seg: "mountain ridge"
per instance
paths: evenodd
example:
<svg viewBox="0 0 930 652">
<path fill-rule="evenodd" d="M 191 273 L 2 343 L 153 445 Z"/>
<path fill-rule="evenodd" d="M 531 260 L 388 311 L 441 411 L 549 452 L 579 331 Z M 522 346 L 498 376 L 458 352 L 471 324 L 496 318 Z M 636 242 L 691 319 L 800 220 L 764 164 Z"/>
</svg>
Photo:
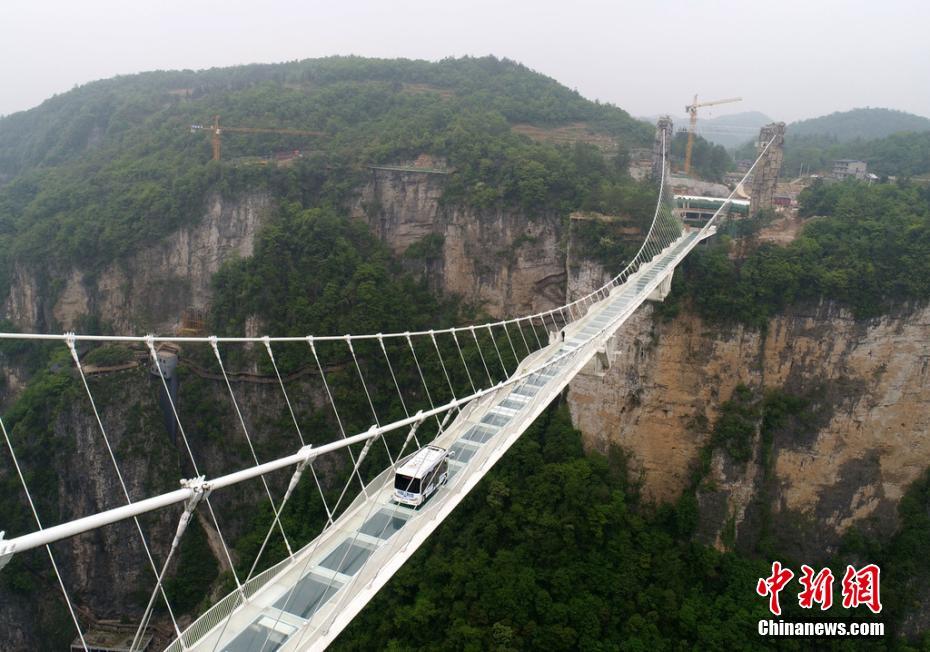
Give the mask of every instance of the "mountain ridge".
<svg viewBox="0 0 930 652">
<path fill-rule="evenodd" d="M 786 131 L 789 137 L 796 137 L 808 135 L 816 135 L 829 136 L 839 142 L 844 142 L 857 139 L 870 140 L 885 137 L 895 133 L 906 131 L 930 131 L 930 118 L 894 109 L 863 107 L 845 111 L 836 111 L 826 115 L 790 123 Z"/>
</svg>

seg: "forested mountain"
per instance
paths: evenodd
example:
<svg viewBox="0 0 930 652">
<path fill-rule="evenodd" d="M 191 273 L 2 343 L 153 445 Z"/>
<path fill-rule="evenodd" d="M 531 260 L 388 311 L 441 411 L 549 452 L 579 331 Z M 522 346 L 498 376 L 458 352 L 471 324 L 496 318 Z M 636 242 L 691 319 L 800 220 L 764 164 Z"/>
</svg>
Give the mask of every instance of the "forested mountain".
<svg viewBox="0 0 930 652">
<path fill-rule="evenodd" d="M 636 224 L 651 217 L 656 195 L 651 182 L 636 183 L 627 175 L 625 150 L 651 144 L 653 129 L 618 108 L 590 102 L 552 80 L 508 60 L 463 58 L 439 62 L 381 61 L 348 57 L 198 72 L 156 72 L 91 83 L 0 122 L 0 307 L 25 330 L 115 331 L 97 282 L 111 272 L 123 279 L 108 286 L 130 288 L 125 309 L 134 313 L 189 291 L 190 276 L 168 274 L 152 281 L 147 294 L 130 294 L 134 276 L 152 276 L 145 263 L 184 270 L 190 265 L 190 248 L 180 255 L 167 241 L 181 242 L 207 214 L 213 215 L 205 234 L 208 258 L 227 257 L 213 280 L 206 320 L 214 332 L 240 333 L 256 315 L 271 333 L 334 333 L 434 327 L 473 318 L 484 306 L 460 308 L 454 297 L 439 296 L 402 267 L 405 261 L 369 232 L 365 217 L 378 214 L 377 200 L 356 207 L 362 187 L 376 185 L 369 164 L 409 164 L 424 154 L 449 171 L 430 187 L 432 205 L 482 228 L 505 217 L 515 222 L 506 241 L 495 242 L 490 261 L 507 269 L 521 246 L 532 247 L 537 222 L 553 225 L 551 253 L 555 261 L 569 212 L 580 209 L 618 214 Z M 74 450 L 74 440 L 97 441 L 94 432 L 83 430 L 86 408 L 56 347 L 0 346 L 0 388 L 6 426 L 30 476 L 39 510 L 55 523 L 99 508 L 95 499 L 83 503 L 82 493 L 109 494 L 109 473 L 82 475 L 71 490 L 63 490 L 64 469 L 83 462 L 109 464 L 91 449 Z M 154 405 L 147 371 L 141 367 L 122 376 L 91 379 L 109 427 L 125 434 L 120 466 L 141 495 L 167 489 L 166 480 L 187 475 Z M 62 647 L 74 636 L 61 605 L 49 587 L 50 569 L 37 555 L 20 555 L 0 573 L 0 646 Z M 62 546 L 64 575 L 97 616 L 139 618 L 141 585 L 130 561 L 134 541 L 107 556 L 107 568 L 88 576 L 80 570 L 98 565 L 69 543 Z M 193 445 L 227 471 L 247 465 L 240 446 L 227 444 L 231 425 L 211 382 L 186 368 L 179 402 L 196 435 Z M 180 609 L 189 613 L 226 581 L 196 528 L 167 584 Z M 263 529 L 244 490 L 227 494 L 245 508 L 227 508 L 231 547 L 245 566 L 254 557 Z M 5 455 L 0 462 L 0 521 L 9 533 L 32 530 L 15 476 Z M 224 132 L 221 161 L 212 161 L 209 135 L 190 126 L 209 123 L 215 114 L 228 126 L 320 130 L 322 137 Z M 346 411 L 344 426 L 354 431 L 369 427 L 369 415 L 335 357 L 332 390 Z M 512 129 L 517 124 L 543 130 L 578 124 L 591 139 L 612 144 L 609 156 L 588 142 L 555 144 L 532 139 Z M 303 540 L 313 536 L 320 511 L 310 495 L 297 499 L 288 523 Z M 293 452 L 273 419 L 255 424 L 262 457 Z M 82 352 L 88 363 L 121 364 L 136 358 L 129 348 L 104 347 Z M 225 201 L 248 213 L 248 201 L 265 198 L 262 220 L 229 224 L 236 215 L 209 207 Z M 244 259 L 212 242 L 228 229 L 249 231 L 238 241 L 255 242 Z M 311 402 L 296 410 L 311 429 L 329 432 L 333 418 Z M 283 372 L 304 373 L 306 347 L 292 351 L 277 351 Z M 83 299 L 65 327 L 56 315 L 58 298 L 73 290 Z M 398 381 L 405 390 L 422 393 L 421 379 L 398 367 Z M 210 358 L 188 350 L 184 364 L 211 365 Z M 170 528 L 152 528 L 153 547 L 162 546 Z M 439 368 L 423 359 L 426 378 L 438 381 Z M 429 237 L 404 255 L 428 255 Z M 338 492 L 332 468 L 323 479 L 326 490 Z M 264 404 L 263 397 L 242 398 L 247 409 Z M 303 153 L 276 166 L 276 153 Z"/>
<path fill-rule="evenodd" d="M 448 59 L 438 63 L 341 57 L 272 65 L 255 65 L 195 72 L 154 72 L 95 82 L 53 98 L 36 108 L 0 119 L 0 172 L 7 181 L 0 189 L 0 281 L 7 287 L 11 261 L 52 257 L 60 264 L 79 262 L 88 268 L 124 255 L 194 219 L 209 191 L 235 192 L 265 186 L 291 197 L 312 185 L 316 204 L 342 201 L 367 164 L 402 161 L 425 153 L 443 157 L 457 172 L 447 194 L 450 201 L 547 207 L 564 211 L 580 207 L 582 194 L 595 204 L 605 187 L 589 185 L 581 158 L 566 155 L 567 149 L 534 142 L 509 130 L 513 123 L 529 123 L 545 127 L 580 121 L 626 148 L 648 144 L 653 129 L 616 107 L 592 103 L 558 83 L 513 62 L 491 58 Z M 190 125 L 208 123 L 216 113 L 227 126 L 317 130 L 326 133 L 322 138 L 264 134 L 224 134 L 222 166 L 210 161 L 210 141 L 204 132 L 191 133 Z M 297 149 L 309 153 L 289 170 L 250 164 L 250 158 Z M 324 169 L 339 169 L 340 174 L 320 174 Z M 308 182 L 311 177 L 322 181 L 320 187 Z"/>
<path fill-rule="evenodd" d="M 837 142 L 846 142 L 856 140 L 869 140 L 881 138 L 900 132 L 911 132 L 930 131 L 930 118 L 886 108 L 859 108 L 848 111 L 832 113 L 828 115 L 795 122 L 788 125 L 787 133 L 794 137 L 815 136 L 822 136 L 830 138 Z"/>
<path fill-rule="evenodd" d="M 0 174 L 16 174 L 38 166 L 48 166 L 70 161 L 90 150 L 119 145 L 124 148 L 148 142 L 150 146 L 186 149 L 191 141 L 174 127 L 205 122 L 217 111 L 230 124 L 247 117 L 251 126 L 321 129 L 335 133 L 377 117 L 361 111 L 360 102 L 386 98 L 370 95 L 350 101 L 363 85 L 368 92 L 405 90 L 410 94 L 435 93 L 455 96 L 454 108 L 494 110 L 510 122 L 552 125 L 585 120 L 629 143 L 640 143 L 652 133 L 647 126 L 616 107 L 592 103 L 564 86 L 517 63 L 492 57 L 449 59 L 436 63 L 408 60 L 376 60 L 357 57 L 334 57 L 279 64 L 258 64 L 201 71 L 157 71 L 92 82 L 52 98 L 34 109 L 0 118 Z M 346 99 L 346 104 L 321 108 L 327 99 Z M 369 141 L 371 133 L 356 133 L 356 142 Z M 413 84 L 405 89 L 393 85 Z"/>
<path fill-rule="evenodd" d="M 869 162 L 869 171 L 881 175 L 914 176 L 930 173 L 930 118 L 890 109 L 874 108 L 862 108 L 792 123 L 786 126 L 784 170 L 786 175 L 796 175 L 803 168 L 805 172 L 830 171 L 834 160 L 844 158 L 860 159 Z M 750 158 L 754 150 L 753 143 L 745 143 L 737 152 L 738 158 Z"/>
</svg>

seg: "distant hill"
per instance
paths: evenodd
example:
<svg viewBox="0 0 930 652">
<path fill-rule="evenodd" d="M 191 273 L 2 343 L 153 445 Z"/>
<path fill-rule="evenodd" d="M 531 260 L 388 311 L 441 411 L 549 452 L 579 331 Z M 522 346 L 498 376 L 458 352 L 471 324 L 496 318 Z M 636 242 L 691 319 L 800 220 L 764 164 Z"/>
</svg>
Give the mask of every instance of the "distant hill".
<svg viewBox="0 0 930 652">
<path fill-rule="evenodd" d="M 707 140 L 713 143 L 729 148 L 734 148 L 750 139 L 754 139 L 762 126 L 770 123 L 774 120 L 762 112 L 754 111 L 749 111 L 706 119 L 699 117 L 697 125 L 697 132 Z"/>
<path fill-rule="evenodd" d="M 835 159 L 857 159 L 867 161 L 868 171 L 879 175 L 918 176 L 930 173 L 930 131 L 918 132 L 899 132 L 886 137 L 870 140 L 857 140 L 846 142 L 820 142 L 817 136 L 803 137 L 787 141 L 783 166 L 785 173 L 792 176 L 800 172 L 802 165 L 805 172 L 830 172 Z"/>
<path fill-rule="evenodd" d="M 750 140 L 754 139 L 760 127 L 774 120 L 760 111 L 747 111 L 715 117 L 704 118 L 699 115 L 697 126 L 697 133 L 713 144 L 721 145 L 727 148 L 735 148 Z M 672 116 L 676 130 L 688 129 L 689 116 L 684 115 Z M 648 116 L 642 119 L 654 124 L 659 116 Z"/>
<path fill-rule="evenodd" d="M 792 123 L 787 128 L 788 138 L 798 138 L 806 136 L 822 136 L 830 138 L 835 142 L 846 142 L 858 139 L 867 140 L 883 138 L 892 134 L 905 131 L 915 132 L 930 131 L 930 118 L 886 108 L 859 108 L 849 111 L 832 113 L 828 115 Z"/>
</svg>

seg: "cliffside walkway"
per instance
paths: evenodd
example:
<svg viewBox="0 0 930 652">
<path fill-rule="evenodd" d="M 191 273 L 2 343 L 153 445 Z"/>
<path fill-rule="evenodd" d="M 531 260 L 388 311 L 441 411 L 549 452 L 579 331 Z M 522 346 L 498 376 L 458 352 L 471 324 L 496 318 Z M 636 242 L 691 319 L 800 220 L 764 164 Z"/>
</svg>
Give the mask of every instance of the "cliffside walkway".
<svg viewBox="0 0 930 652">
<path fill-rule="evenodd" d="M 198 650 L 318 650 L 326 647 L 437 527 L 586 364 L 611 364 L 610 339 L 646 299 L 662 299 L 668 293 L 675 268 L 699 242 L 713 234 L 720 210 L 700 229 L 687 227 L 679 220 L 663 173 L 655 213 L 645 240 L 631 262 L 606 284 L 578 300 L 541 313 L 485 324 L 421 332 L 316 337 L 246 338 L 182 338 L 0 334 L 0 339 L 61 340 L 68 345 L 124 493 L 125 505 L 44 529 L 33 506 L 37 531 L 10 539 L 0 538 L 0 569 L 17 552 L 45 545 L 54 567 L 50 543 L 132 517 L 156 580 L 137 632 L 141 638 L 157 600 L 163 600 L 177 636 L 167 651 Z M 182 489 L 140 500 L 131 499 L 76 351 L 76 343 L 83 341 L 145 342 L 157 366 L 156 342 L 169 341 L 211 346 L 255 465 L 208 480 L 200 472 L 175 404 L 168 400 L 196 477 L 182 481 Z M 231 560 L 210 495 L 215 492 L 254 478 L 262 481 L 274 517 L 248 577 L 233 576 L 236 588 L 182 631 L 163 587 L 163 579 L 194 512 L 203 508 Z M 294 454 L 261 463 L 225 368 L 219 343 L 264 343 L 301 445 Z M 322 445 L 307 444 L 275 362 L 273 346 L 288 342 L 309 345 L 338 428 L 338 437 Z M 315 347 L 324 342 L 347 347 L 375 422 L 367 431 L 347 433 Z M 406 455 L 428 443 L 452 451 L 447 481 L 418 510 L 393 501 L 395 470 Z M 329 517 L 321 533 L 304 546 L 292 546 L 279 515 L 309 470 Z M 407 418 L 381 424 L 355 352 L 363 342 L 373 351 L 380 347 Z M 176 504 L 185 506 L 167 557 L 156 564 L 137 516 Z M 343 450 L 349 454 L 352 470 L 336 504 L 328 505 L 312 464 L 319 457 Z M 429 403 L 420 409 L 400 389 L 386 342 L 397 348 L 407 345 Z M 434 349 L 452 400 L 437 406 L 423 372 L 414 341 L 425 351 Z M 460 362 L 443 356 L 437 338 L 454 344 L 471 389 L 457 396 L 448 368 Z M 360 470 L 372 446 L 383 445 L 390 463 L 374 478 L 364 482 Z M 268 569 L 256 574 L 257 565 L 272 535 L 280 534 L 288 554 Z M 280 469 L 293 469 L 285 495 L 276 499 L 264 476 Z M 0 420 L 3 435 L 28 498 L 28 488 L 6 428 Z M 470 366 L 463 351 L 471 342 L 482 364 Z M 508 348 L 519 363 L 510 372 L 500 350 Z M 58 577 L 67 604 L 72 604 L 64 582 Z M 79 635 L 83 630 L 71 609 Z M 357 479 L 360 490 L 352 496 Z"/>
</svg>

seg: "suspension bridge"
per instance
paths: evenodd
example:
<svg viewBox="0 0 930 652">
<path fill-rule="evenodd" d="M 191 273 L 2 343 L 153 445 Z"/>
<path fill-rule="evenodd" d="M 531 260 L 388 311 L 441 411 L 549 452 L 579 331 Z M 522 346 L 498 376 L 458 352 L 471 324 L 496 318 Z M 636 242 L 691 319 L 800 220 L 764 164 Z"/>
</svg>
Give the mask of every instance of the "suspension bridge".
<svg viewBox="0 0 930 652">
<path fill-rule="evenodd" d="M 664 136 L 658 201 L 646 236 L 629 263 L 605 285 L 578 299 L 548 311 L 500 321 L 439 330 L 318 337 L 200 337 L 104 336 L 0 333 L 0 340 L 57 341 L 68 347 L 122 491 L 123 505 L 49 527 L 43 525 L 5 423 L 0 426 L 37 529 L 10 539 L 0 532 L 0 572 L 14 555 L 45 546 L 82 646 L 89 649 L 81 623 L 49 544 L 131 518 L 151 568 L 154 586 L 131 648 L 140 649 L 156 605 L 164 605 L 175 636 L 167 652 L 197 651 L 318 650 L 328 646 L 579 372 L 591 363 L 610 366 L 612 336 L 644 301 L 666 297 L 674 270 L 698 243 L 712 235 L 735 195 L 731 194 L 700 229 L 680 221 L 666 179 Z M 82 343 L 132 343 L 145 348 L 161 382 L 171 416 L 195 477 L 180 480 L 181 489 L 144 498 L 133 497 L 129 492 L 78 351 Z M 209 479 L 201 473 L 184 423 L 170 388 L 158 347 L 167 342 L 211 349 L 255 465 Z M 265 350 L 300 445 L 291 454 L 263 462 L 259 458 L 229 376 L 220 345 L 252 344 Z M 197 509 L 213 524 L 236 587 L 183 629 L 165 591 L 166 574 Z M 247 481 L 259 481 L 271 507 L 271 524 L 248 574 L 239 576 L 210 495 Z M 314 361 L 337 433 L 326 443 L 308 443 L 275 358 L 277 347 L 303 345 Z M 394 501 L 395 469 L 426 444 L 449 450 L 448 477 L 424 505 L 415 508 Z M 348 432 L 318 350 L 322 345 L 344 347 L 348 368 L 356 374 L 374 423 L 366 431 Z M 298 486 L 306 481 L 315 483 L 327 516 L 319 534 L 303 546 L 291 541 L 280 517 Z M 383 423 L 359 358 L 379 355 L 406 417 Z M 138 517 L 177 505 L 182 507 L 173 539 L 162 563 L 157 563 Z M 336 499 L 327 500 L 314 463 L 338 452 L 349 453 L 348 476 Z M 403 390 L 397 374 L 401 352 L 410 359 L 420 382 L 416 398 Z M 278 535 L 288 551 L 284 558 L 258 572 L 260 559 Z M 420 361 L 427 351 L 437 362 L 444 388 L 430 387 Z M 290 469 L 286 490 L 276 499 L 266 475 Z M 383 447 L 389 464 L 363 473 L 375 447 Z M 770 140 L 747 173 L 747 178 L 766 153 Z"/>
</svg>

